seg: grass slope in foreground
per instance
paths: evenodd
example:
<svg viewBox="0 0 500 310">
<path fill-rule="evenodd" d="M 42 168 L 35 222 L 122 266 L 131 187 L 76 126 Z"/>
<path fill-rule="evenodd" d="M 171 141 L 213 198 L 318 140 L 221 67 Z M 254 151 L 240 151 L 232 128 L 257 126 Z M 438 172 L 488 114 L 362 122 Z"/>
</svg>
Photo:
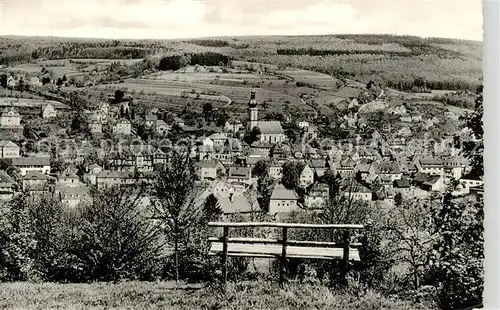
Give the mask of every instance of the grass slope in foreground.
<svg viewBox="0 0 500 310">
<path fill-rule="evenodd" d="M 41 284 L 19 283 L 5 283 L 0 286 L 0 309 L 149 309 L 302 309 L 341 309 L 345 310 L 384 309 L 429 309 L 422 306 L 394 300 L 389 300 L 376 293 L 370 292 L 360 294 L 333 292 L 326 287 L 301 284 L 291 284 L 280 290 L 276 283 L 264 282 L 244 282 L 228 284 L 226 296 L 222 294 L 221 290 L 214 287 L 199 285 L 181 285 L 177 288 L 175 282 L 125 282 L 117 284 L 100 283 L 88 284 L 61 284 L 45 283 Z"/>
</svg>

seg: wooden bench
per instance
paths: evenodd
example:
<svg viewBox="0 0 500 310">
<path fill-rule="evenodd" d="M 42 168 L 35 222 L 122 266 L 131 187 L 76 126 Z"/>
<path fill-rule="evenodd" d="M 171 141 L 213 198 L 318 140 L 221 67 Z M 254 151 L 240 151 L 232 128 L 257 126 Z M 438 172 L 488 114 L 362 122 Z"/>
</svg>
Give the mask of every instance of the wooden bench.
<svg viewBox="0 0 500 310">
<path fill-rule="evenodd" d="M 288 258 L 303 259 L 342 260 L 343 264 L 342 273 L 344 280 L 347 271 L 348 261 L 360 261 L 359 250 L 358 252 L 359 243 L 350 243 L 350 230 L 355 229 L 363 229 L 364 225 L 326 224 L 322 225 L 318 224 L 282 223 L 258 222 L 239 222 L 235 223 L 219 222 L 211 222 L 207 225 L 214 227 L 223 227 L 223 237 L 209 237 L 211 243 L 209 255 L 216 255 L 221 257 L 222 263 L 222 281 L 227 282 L 227 257 L 280 258 L 280 284 L 284 283 L 285 278 L 286 262 Z M 328 242 L 287 240 L 287 232 L 289 228 L 326 229 L 340 229 L 344 231 L 344 242 L 340 244 Z M 229 227 L 259 227 L 282 228 L 282 239 L 243 238 L 229 238 Z"/>
</svg>

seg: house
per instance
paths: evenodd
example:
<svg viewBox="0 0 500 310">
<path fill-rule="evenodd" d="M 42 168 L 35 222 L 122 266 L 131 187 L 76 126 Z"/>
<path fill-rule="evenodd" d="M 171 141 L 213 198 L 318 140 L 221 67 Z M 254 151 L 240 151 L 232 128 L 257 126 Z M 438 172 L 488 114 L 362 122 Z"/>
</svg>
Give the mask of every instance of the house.
<svg viewBox="0 0 500 310">
<path fill-rule="evenodd" d="M 51 104 L 47 104 L 43 106 L 42 105 L 41 112 L 42 118 L 46 119 L 51 118 L 55 118 L 57 115 L 57 113 L 53 106 Z"/>
<path fill-rule="evenodd" d="M 355 166 L 356 164 L 354 160 L 349 157 L 343 157 L 338 165 L 335 165 L 335 171 L 341 175 L 341 177 L 349 177 L 353 175 L 354 173 Z"/>
<path fill-rule="evenodd" d="M 416 173 L 413 179 L 413 182 L 418 186 L 424 190 L 429 191 L 441 192 L 444 188 L 444 181 L 442 176 L 440 175 L 439 175 L 420 172 Z"/>
<path fill-rule="evenodd" d="M 102 124 L 100 120 L 91 120 L 89 124 L 89 130 L 91 134 L 102 134 L 103 130 L 102 129 Z"/>
<path fill-rule="evenodd" d="M 215 133 L 211 135 L 208 138 L 212 140 L 213 142 L 214 147 L 221 147 L 225 146 L 228 140 L 227 136 L 225 134 L 221 133 Z"/>
<path fill-rule="evenodd" d="M 48 175 L 35 170 L 33 171 L 29 171 L 21 178 L 23 191 L 43 191 L 47 190 L 49 185 L 54 181 L 54 178 Z"/>
<path fill-rule="evenodd" d="M 372 200 L 372 191 L 354 180 L 350 179 L 343 182 L 342 182 L 341 186 L 341 190 L 343 194 L 343 196 L 349 199 L 355 200 L 370 201 Z"/>
<path fill-rule="evenodd" d="M 102 167 L 96 164 L 93 164 L 87 167 L 87 172 L 84 176 L 84 181 L 87 183 L 92 185 L 96 185 L 97 183 L 97 176 L 103 169 Z"/>
<path fill-rule="evenodd" d="M 77 175 L 75 170 L 70 168 L 68 168 L 64 171 L 58 176 L 57 185 L 62 186 L 71 187 L 75 187 L 84 186 L 84 184 L 82 183 Z"/>
<path fill-rule="evenodd" d="M 328 162 L 323 159 L 313 159 L 310 161 L 310 165 L 312 169 L 314 169 L 315 174 L 318 178 L 322 177 L 328 168 Z"/>
<path fill-rule="evenodd" d="M 384 161 L 386 162 L 377 163 L 375 166 L 375 174 L 376 174 L 380 177 L 389 179 L 389 181 L 392 185 L 393 180 L 401 179 L 402 175 L 402 173 L 399 166 L 396 162 L 392 162 Z"/>
<path fill-rule="evenodd" d="M 237 133 L 243 126 L 241 122 L 236 120 L 229 120 L 228 122 L 227 120 L 224 126 L 224 130 L 228 132 Z"/>
<path fill-rule="evenodd" d="M 170 126 L 167 125 L 165 121 L 161 120 L 158 120 L 156 123 L 155 132 L 157 135 L 164 136 L 167 134 L 170 129 Z"/>
<path fill-rule="evenodd" d="M 198 177 L 201 181 L 208 180 L 215 180 L 217 176 L 217 161 L 213 160 L 205 160 L 200 162 L 196 163 L 197 169 L 197 173 Z"/>
<path fill-rule="evenodd" d="M 16 144 L 11 141 L 5 140 L 0 140 L 0 158 L 19 158 L 20 154 L 20 148 Z"/>
<path fill-rule="evenodd" d="M 268 163 L 268 175 L 272 178 L 276 180 L 278 180 L 282 178 L 282 163 L 274 159 Z"/>
<path fill-rule="evenodd" d="M 301 121 L 299 122 L 298 123 L 298 127 L 302 129 L 303 128 L 305 128 L 309 127 L 309 122 L 305 121 Z"/>
<path fill-rule="evenodd" d="M 269 214 L 286 213 L 294 211 L 299 209 L 298 204 L 298 197 L 295 191 L 287 189 L 281 184 L 278 183 L 274 188 L 270 199 L 269 210 Z"/>
<path fill-rule="evenodd" d="M 14 179 L 7 174 L 4 170 L 0 170 L 0 200 L 8 200 L 12 198 L 14 194 L 17 185 Z"/>
<path fill-rule="evenodd" d="M 314 183 L 314 170 L 306 163 L 303 168 L 300 175 L 299 180 L 300 180 L 300 184 L 302 187 L 306 187 Z"/>
<path fill-rule="evenodd" d="M 443 159 L 444 177 L 448 179 L 458 180 L 462 178 L 462 175 L 464 171 L 464 166 L 462 161 L 458 158 L 449 158 L 444 160 Z"/>
<path fill-rule="evenodd" d="M 320 208 L 326 204 L 329 198 L 329 189 L 328 185 L 320 183 L 315 183 L 311 188 L 306 196 L 305 201 L 305 205 L 310 208 L 317 209 L 315 208 Z"/>
<path fill-rule="evenodd" d="M 71 187 L 65 186 L 57 188 L 56 193 L 63 204 L 68 207 L 74 207 L 82 203 L 91 202 L 91 198 L 89 188 L 86 186 Z"/>
<path fill-rule="evenodd" d="M 271 144 L 267 142 L 257 141 L 251 145 L 248 156 L 251 157 L 267 158 L 269 157 L 272 146 Z"/>
<path fill-rule="evenodd" d="M 100 110 L 102 114 L 108 116 L 110 111 L 110 107 L 108 102 L 105 101 L 100 104 Z"/>
<path fill-rule="evenodd" d="M 22 127 L 20 123 L 21 121 L 21 117 L 19 113 L 14 109 L 14 107 L 9 108 L 11 109 L 6 109 L 1 113 L 0 118 L 0 127 L 3 128 L 17 128 Z"/>
<path fill-rule="evenodd" d="M 245 195 L 238 195 L 231 193 L 227 196 L 222 196 L 217 194 L 215 195 L 218 200 L 220 208 L 221 208 L 224 215 L 229 215 L 238 213 L 239 214 L 244 214 L 257 213 L 262 212 L 258 204 L 256 199 L 252 200 L 248 199 Z"/>
<path fill-rule="evenodd" d="M 370 162 L 365 161 L 361 161 L 356 167 L 357 173 L 362 181 L 367 183 L 371 183 L 376 179 L 377 175 L 375 172 L 375 164 Z"/>
<path fill-rule="evenodd" d="M 232 166 L 234 167 L 230 167 L 228 172 L 228 176 L 227 178 L 229 182 L 241 182 L 245 183 L 250 182 L 251 178 L 251 168 L 247 167 L 242 167 Z"/>
<path fill-rule="evenodd" d="M 43 174 L 49 174 L 50 170 L 50 157 L 21 157 L 17 158 L 12 158 L 12 165 L 20 169 L 20 176 L 24 176 L 30 171 L 37 171 Z"/>
<path fill-rule="evenodd" d="M 30 80 L 29 84 L 37 86 L 42 86 L 42 84 L 39 78 L 35 76 L 36 77 L 31 77 Z"/>
<path fill-rule="evenodd" d="M 403 179 L 398 179 L 394 181 L 393 187 L 396 193 L 400 193 L 403 195 L 407 195 L 411 193 L 412 192 L 411 188 L 411 184 L 409 179 L 407 178 L 401 178 Z"/>
<path fill-rule="evenodd" d="M 139 180 L 138 176 L 134 172 L 130 171 L 120 171 L 102 170 L 96 177 L 96 184 L 98 188 L 103 187 L 119 185 L 131 185 L 136 184 Z"/>
<path fill-rule="evenodd" d="M 418 171 L 419 172 L 432 175 L 437 175 L 441 176 L 444 175 L 444 165 L 442 160 L 436 158 L 428 157 L 426 158 L 422 158 L 416 162 L 417 167 Z"/>
<path fill-rule="evenodd" d="M 155 128 L 156 124 L 158 120 L 158 116 L 153 114 L 147 114 L 145 117 L 145 127 L 148 128 Z"/>
<path fill-rule="evenodd" d="M 477 177 L 471 176 L 472 175 L 467 175 L 458 181 L 461 188 L 460 188 L 462 193 L 464 193 L 468 194 L 473 189 L 482 186 L 484 186 L 484 181 Z"/>
<path fill-rule="evenodd" d="M 117 122 L 113 128 L 113 133 L 117 135 L 130 135 L 131 133 L 132 126 L 131 122 L 127 119 L 121 119 L 118 123 Z"/>
</svg>

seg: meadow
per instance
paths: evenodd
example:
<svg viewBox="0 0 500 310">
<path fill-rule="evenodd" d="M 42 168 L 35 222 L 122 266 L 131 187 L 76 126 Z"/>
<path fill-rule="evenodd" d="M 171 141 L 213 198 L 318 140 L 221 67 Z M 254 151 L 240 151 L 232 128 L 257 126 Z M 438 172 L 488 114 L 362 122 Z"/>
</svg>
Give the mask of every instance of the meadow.
<svg viewBox="0 0 500 310">
<path fill-rule="evenodd" d="M 250 282 L 228 283 L 225 294 L 219 285 L 212 285 L 190 284 L 170 282 L 124 282 L 115 284 L 109 283 L 75 284 L 62 284 L 48 283 L 38 284 L 22 282 L 5 283 L 0 286 L 0 308 L 19 309 L 238 309 L 242 310 L 247 309 L 337 309 L 354 310 L 387 309 L 410 310 L 431 309 L 422 305 L 385 298 L 377 293 L 371 291 L 358 295 L 353 291 L 332 291 L 326 287 L 295 283 L 291 283 L 280 289 L 277 283 L 265 282 Z"/>
</svg>

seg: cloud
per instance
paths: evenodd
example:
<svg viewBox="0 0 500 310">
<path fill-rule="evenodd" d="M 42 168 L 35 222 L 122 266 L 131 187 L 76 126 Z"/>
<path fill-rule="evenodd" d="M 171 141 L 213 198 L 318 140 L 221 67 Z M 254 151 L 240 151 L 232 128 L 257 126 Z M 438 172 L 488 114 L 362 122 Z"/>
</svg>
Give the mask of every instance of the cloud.
<svg viewBox="0 0 500 310">
<path fill-rule="evenodd" d="M 355 1 L 308 1 L 297 2 L 278 0 L 269 1 L 257 0 L 242 1 L 226 0 L 114 0 L 34 0 L 23 2 L 6 1 L 0 2 L 0 35 L 41 35 L 113 38 L 175 38 L 234 35 L 306 34 L 351 33 L 381 33 L 449 37 L 482 40 L 482 21 L 481 2 L 477 0 L 434 1 L 414 0 L 389 1 L 385 0 L 374 0 L 369 2 Z"/>
</svg>

